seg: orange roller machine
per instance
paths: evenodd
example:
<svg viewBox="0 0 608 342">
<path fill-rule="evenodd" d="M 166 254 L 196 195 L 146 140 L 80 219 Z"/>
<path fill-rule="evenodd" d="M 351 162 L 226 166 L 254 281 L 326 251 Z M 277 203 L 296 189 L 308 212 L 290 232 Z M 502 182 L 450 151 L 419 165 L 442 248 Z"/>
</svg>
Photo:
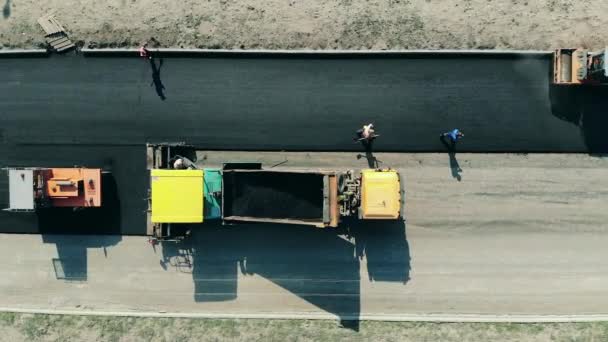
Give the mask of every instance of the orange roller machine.
<svg viewBox="0 0 608 342">
<path fill-rule="evenodd" d="M 101 207 L 101 169 L 75 168 L 8 168 L 9 188 L 9 199 L 10 207 L 6 210 L 17 211 L 29 211 L 47 207 Z"/>
</svg>

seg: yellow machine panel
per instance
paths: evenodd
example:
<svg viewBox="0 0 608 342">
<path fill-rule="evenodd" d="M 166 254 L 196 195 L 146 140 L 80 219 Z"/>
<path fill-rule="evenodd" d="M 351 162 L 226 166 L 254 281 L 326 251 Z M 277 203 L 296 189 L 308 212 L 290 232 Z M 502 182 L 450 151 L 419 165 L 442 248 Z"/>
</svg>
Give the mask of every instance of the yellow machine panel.
<svg viewBox="0 0 608 342">
<path fill-rule="evenodd" d="M 203 222 L 203 204 L 204 200 L 203 187 L 203 180 L 204 174 L 203 170 L 187 170 L 153 169 L 151 172 L 151 200 L 152 204 L 151 215 L 151 221 L 154 223 L 199 223 Z"/>
<path fill-rule="evenodd" d="M 401 200 L 401 187 L 399 175 L 395 170 L 362 170 L 361 193 L 361 204 L 360 211 L 362 219 L 398 219 L 400 216 Z"/>
</svg>

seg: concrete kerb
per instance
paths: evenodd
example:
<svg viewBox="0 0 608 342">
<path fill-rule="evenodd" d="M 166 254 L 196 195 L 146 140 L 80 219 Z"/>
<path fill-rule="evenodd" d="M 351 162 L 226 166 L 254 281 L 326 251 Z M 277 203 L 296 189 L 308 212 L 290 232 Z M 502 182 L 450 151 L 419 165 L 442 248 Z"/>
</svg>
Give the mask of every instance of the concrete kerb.
<svg viewBox="0 0 608 342">
<path fill-rule="evenodd" d="M 412 58 L 419 57 L 475 57 L 536 58 L 543 58 L 551 55 L 553 51 L 533 50 L 242 50 L 220 49 L 178 49 L 164 48 L 162 49 L 150 49 L 152 53 L 156 53 L 162 56 L 171 57 L 259 57 L 263 56 L 270 57 L 302 57 L 306 56 L 334 58 L 349 57 L 408 57 Z M 138 49 L 89 49 L 85 48 L 80 50 L 85 56 L 112 57 L 137 56 Z M 48 51 L 43 49 L 6 50 L 0 50 L 0 58 L 23 57 L 46 57 L 50 55 Z"/>
<path fill-rule="evenodd" d="M 554 51 L 532 50 L 242 50 L 220 49 L 180 49 L 163 48 L 159 49 L 150 49 L 151 53 L 169 57 L 183 57 L 187 56 L 196 57 L 258 57 L 262 56 L 271 57 L 304 57 L 304 56 L 333 58 L 348 57 L 408 57 L 412 58 L 417 57 L 475 57 L 534 58 L 544 58 L 550 56 Z M 89 49 L 85 48 L 80 50 L 85 56 L 112 57 L 136 56 L 139 50 L 135 49 Z"/>
<path fill-rule="evenodd" d="M 551 55 L 553 51 L 529 50 L 241 50 L 219 49 L 168 49 L 151 49 L 151 53 L 166 57 L 234 57 L 238 58 L 265 57 L 301 57 L 342 58 L 346 57 L 367 58 L 383 57 L 390 58 L 444 58 L 454 57 L 519 58 L 545 58 Z M 96 57 L 116 57 L 137 56 L 138 49 L 85 49 L 80 50 L 85 56 Z M 15 50 L 0 50 L 0 58 L 41 57 L 47 57 L 51 54 L 45 49 Z"/>
<path fill-rule="evenodd" d="M 0 50 L 0 58 L 8 58 L 31 57 L 49 57 L 49 52 L 45 49 L 16 49 L 14 50 L 10 49 L 5 50 Z"/>
<path fill-rule="evenodd" d="M 256 314 L 240 313 L 236 314 L 222 313 L 188 313 L 121 311 L 62 310 L 48 309 L 21 309 L 0 307 L 0 312 L 6 312 L 28 314 L 68 315 L 91 316 L 135 317 L 148 318 L 180 318 L 203 319 L 265 319 L 288 320 L 342 320 L 402 322 L 425 322 L 448 323 L 568 323 L 599 322 L 608 321 L 608 314 L 570 315 L 503 315 L 481 314 L 414 314 L 392 315 L 379 314 L 375 315 L 354 315 L 339 316 L 328 313 L 262 313 Z"/>
</svg>

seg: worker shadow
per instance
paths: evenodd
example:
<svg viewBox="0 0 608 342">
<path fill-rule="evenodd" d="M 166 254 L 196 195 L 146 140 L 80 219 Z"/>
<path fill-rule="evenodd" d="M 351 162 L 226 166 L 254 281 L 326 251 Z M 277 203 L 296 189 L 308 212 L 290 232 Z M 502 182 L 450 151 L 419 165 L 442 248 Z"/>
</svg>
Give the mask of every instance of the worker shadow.
<svg viewBox="0 0 608 342">
<path fill-rule="evenodd" d="M 461 174 L 462 170 L 456 158 L 456 147 L 454 143 L 446 141 L 446 137 L 442 136 L 441 135 L 440 139 L 442 143 L 448 151 L 450 169 L 451 171 L 452 177 L 459 181 L 463 180 Z"/>
<path fill-rule="evenodd" d="M 11 13 L 11 0 L 6 0 L 5 4 L 3 7 L 3 15 L 4 19 L 6 19 L 10 17 Z"/>
<path fill-rule="evenodd" d="M 43 242 L 55 244 L 57 251 L 57 258 L 52 258 L 52 266 L 55 273 L 56 279 L 68 281 L 86 281 L 88 277 L 87 264 L 87 253 L 89 248 L 102 248 L 107 257 L 107 248 L 117 244 L 122 240 L 121 233 L 121 210 L 116 183 L 111 174 L 102 174 L 102 181 L 103 205 L 98 208 L 84 208 L 75 210 L 71 208 L 53 208 L 41 209 L 36 212 L 39 229 Z"/>
<path fill-rule="evenodd" d="M 583 138 L 586 147 L 589 153 L 595 155 L 602 155 L 608 153 L 608 140 L 605 135 L 606 127 L 608 127 L 608 116 L 606 110 L 608 107 L 608 87 L 604 86 L 572 86 L 556 85 L 552 84 L 549 89 L 550 93 L 551 111 L 553 115 L 578 127 Z"/>
<path fill-rule="evenodd" d="M 369 168 L 379 168 L 381 161 L 376 158 L 373 153 L 373 142 L 362 142 L 365 151 L 364 155 L 360 154 L 356 155 L 358 160 L 364 157 L 366 158 L 367 162 Z"/>
<path fill-rule="evenodd" d="M 164 101 L 166 98 L 164 91 L 165 91 L 165 87 L 161 79 L 161 69 L 165 61 L 161 58 L 157 59 L 159 60 L 158 67 L 156 62 L 156 58 L 150 58 L 149 61 L 151 67 L 152 73 L 152 81 L 150 85 L 155 87 L 155 90 L 160 99 Z"/>
<path fill-rule="evenodd" d="M 271 286 L 250 285 L 255 283 L 262 284 L 255 278 L 262 277 L 283 289 L 291 295 L 295 295 L 318 308 L 339 318 L 344 327 L 357 331 L 359 327 L 361 287 L 360 271 L 362 267 L 366 268 L 370 282 L 397 282 L 405 284 L 409 280 L 410 264 L 409 246 L 406 240 L 404 223 L 395 221 L 390 222 L 377 220 L 368 222 L 349 222 L 336 229 L 321 229 L 305 226 L 278 224 L 239 224 L 226 226 L 208 222 L 195 228 L 189 238 L 179 243 L 163 243 L 163 258 L 165 265 L 185 271 L 184 265 L 190 263 L 194 287 L 194 301 L 199 302 L 210 302 L 233 301 L 253 305 L 249 310 L 273 313 L 309 313 L 311 309 L 307 305 L 294 301 L 286 303 L 286 294 Z"/>
</svg>

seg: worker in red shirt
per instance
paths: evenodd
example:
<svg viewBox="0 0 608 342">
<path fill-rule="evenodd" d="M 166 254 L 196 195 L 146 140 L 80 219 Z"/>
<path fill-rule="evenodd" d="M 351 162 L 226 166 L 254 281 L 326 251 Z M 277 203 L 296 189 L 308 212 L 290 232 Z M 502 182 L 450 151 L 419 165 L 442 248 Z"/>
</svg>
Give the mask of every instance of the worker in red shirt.
<svg viewBox="0 0 608 342">
<path fill-rule="evenodd" d="M 148 49 L 147 48 L 148 43 L 146 41 L 139 49 L 139 51 L 140 57 L 144 58 L 151 59 L 152 57 Z"/>
<path fill-rule="evenodd" d="M 353 139 L 356 141 L 372 141 L 376 136 L 373 124 L 369 123 L 371 124 L 365 125 L 364 124 L 363 128 L 356 131 L 357 137 Z"/>
</svg>

